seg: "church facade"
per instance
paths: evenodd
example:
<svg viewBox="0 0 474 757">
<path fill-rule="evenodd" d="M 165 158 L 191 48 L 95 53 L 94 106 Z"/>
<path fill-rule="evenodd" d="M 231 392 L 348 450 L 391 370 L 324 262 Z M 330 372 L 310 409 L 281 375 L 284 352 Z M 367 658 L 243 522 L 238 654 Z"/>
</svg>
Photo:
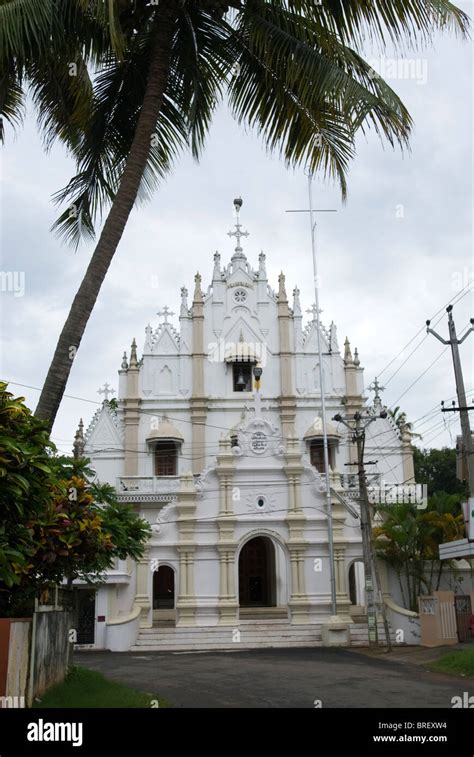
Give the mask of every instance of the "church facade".
<svg viewBox="0 0 474 757">
<path fill-rule="evenodd" d="M 254 268 L 242 250 L 242 228 L 237 214 L 235 251 L 226 266 L 215 253 L 211 280 L 205 290 L 199 273 L 195 276 L 191 299 L 183 286 L 177 327 L 167 306 L 160 313 L 160 323 L 146 326 L 141 352 L 133 338 L 130 353 L 125 353 L 118 373 L 119 391 L 115 402 L 105 399 L 83 435 L 82 425 L 76 435 L 75 450 L 89 457 L 100 481 L 115 485 L 119 501 L 131 504 L 150 524 L 153 532 L 141 561 L 118 561 L 96 593 L 84 588 L 82 617 L 88 617 L 79 642 L 107 649 L 160 648 L 160 639 L 193 638 L 195 646 L 211 630 L 231 637 L 257 621 L 270 639 L 303 631 L 320 644 L 322 628 L 332 617 L 327 511 L 316 316 L 313 306 L 306 324 L 297 287 L 289 298 L 283 272 L 274 290 L 267 278 L 265 254 L 261 253 Z M 350 496 L 355 487 L 356 451 L 344 426 L 332 420 L 335 414 L 349 415 L 368 408 L 359 356 L 346 339 L 341 351 L 335 323 L 321 329 L 331 492 L 337 619 L 349 632 L 365 608 L 361 578 L 362 544 L 357 499 Z M 413 476 L 410 437 L 401 435 L 389 416 L 370 425 L 366 444 L 367 456 L 378 456 L 371 474 L 386 481 L 409 481 Z"/>
</svg>

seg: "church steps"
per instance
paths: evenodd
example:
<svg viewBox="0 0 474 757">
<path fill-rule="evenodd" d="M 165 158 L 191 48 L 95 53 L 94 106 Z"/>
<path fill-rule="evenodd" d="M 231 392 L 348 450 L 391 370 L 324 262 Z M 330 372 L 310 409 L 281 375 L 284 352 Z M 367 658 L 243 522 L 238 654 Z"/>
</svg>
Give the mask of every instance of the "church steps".
<svg viewBox="0 0 474 757">
<path fill-rule="evenodd" d="M 141 629 L 138 640 L 130 651 L 200 651 L 277 648 L 308 647 L 322 647 L 321 624 L 293 625 L 284 621 L 276 620 L 270 623 L 263 621 L 241 621 L 238 627 L 226 626 L 211 626 L 171 628 L 153 628 Z M 368 646 L 367 626 L 363 624 L 350 624 L 351 646 Z M 378 631 L 380 640 L 384 639 L 383 625 L 379 624 Z M 236 630 L 240 631 L 240 641 L 232 641 Z"/>
<path fill-rule="evenodd" d="M 321 647 L 323 642 L 314 642 L 302 641 L 293 643 L 283 642 L 265 643 L 259 642 L 240 644 L 215 644 L 217 643 L 206 644 L 202 643 L 195 646 L 185 645 L 180 645 L 173 647 L 165 645 L 133 646 L 130 651 L 135 653 L 144 652 L 205 652 L 228 651 L 238 651 L 258 649 L 286 648 L 298 648 Z"/>
<path fill-rule="evenodd" d="M 230 650 L 276 647 L 311 646 L 319 646 L 321 642 L 320 626 L 315 624 L 299 626 L 294 626 L 283 620 L 268 621 L 259 620 L 255 621 L 241 621 L 238 626 L 214 626 L 186 628 L 160 628 L 141 629 L 139 637 L 132 651 L 197 651 L 225 649 Z M 240 641 L 232 641 L 236 630 L 240 631 Z"/>
</svg>

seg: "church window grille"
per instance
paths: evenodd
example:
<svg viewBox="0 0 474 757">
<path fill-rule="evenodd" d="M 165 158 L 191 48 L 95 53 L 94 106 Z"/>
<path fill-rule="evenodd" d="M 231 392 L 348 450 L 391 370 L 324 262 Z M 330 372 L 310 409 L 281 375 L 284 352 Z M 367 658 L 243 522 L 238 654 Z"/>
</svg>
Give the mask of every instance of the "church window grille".
<svg viewBox="0 0 474 757">
<path fill-rule="evenodd" d="M 177 448 L 175 442 L 170 440 L 165 440 L 156 443 L 155 450 L 155 476 L 172 476 L 177 475 Z"/>
<path fill-rule="evenodd" d="M 324 440 L 319 438 L 317 439 L 313 439 L 310 444 L 310 456 L 311 464 L 321 473 L 325 473 L 324 456 Z M 328 456 L 330 469 L 334 469 L 335 453 L 334 445 L 328 440 Z"/>
</svg>

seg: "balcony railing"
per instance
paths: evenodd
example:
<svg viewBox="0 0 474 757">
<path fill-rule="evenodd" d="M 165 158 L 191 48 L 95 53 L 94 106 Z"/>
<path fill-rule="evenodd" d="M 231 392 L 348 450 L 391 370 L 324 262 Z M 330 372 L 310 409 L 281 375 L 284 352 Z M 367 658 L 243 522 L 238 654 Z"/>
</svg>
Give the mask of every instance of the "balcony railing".
<svg viewBox="0 0 474 757">
<path fill-rule="evenodd" d="M 176 495 L 179 490 L 180 484 L 180 476 L 122 476 L 117 478 L 116 489 L 118 496 L 122 499 L 139 495 L 159 495 L 163 496 L 170 495 Z"/>
</svg>

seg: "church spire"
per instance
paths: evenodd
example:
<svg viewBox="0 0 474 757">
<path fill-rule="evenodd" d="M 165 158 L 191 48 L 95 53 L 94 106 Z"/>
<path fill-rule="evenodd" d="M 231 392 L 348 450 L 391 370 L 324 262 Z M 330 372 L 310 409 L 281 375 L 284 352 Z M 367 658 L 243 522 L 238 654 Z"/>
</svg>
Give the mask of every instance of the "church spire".
<svg viewBox="0 0 474 757">
<path fill-rule="evenodd" d="M 180 291 L 181 295 L 180 318 L 184 318 L 188 317 L 188 304 L 187 300 L 188 296 L 188 292 L 187 288 L 183 286 Z"/>
<path fill-rule="evenodd" d="M 293 291 L 293 313 L 295 317 L 299 317 L 302 315 L 300 299 L 300 291 L 298 287 L 295 287 Z"/>
<path fill-rule="evenodd" d="M 202 293 L 201 288 L 201 280 L 202 282 L 201 276 L 199 272 L 197 272 L 194 278 L 195 282 L 195 286 L 193 298 L 193 303 L 202 303 L 203 301 Z"/>
<path fill-rule="evenodd" d="M 281 272 L 278 279 L 279 284 L 278 299 L 279 302 L 287 302 L 287 296 L 285 282 L 285 276 L 283 272 Z"/>
<path fill-rule="evenodd" d="M 353 364 L 353 359 L 351 351 L 350 344 L 348 337 L 346 337 L 344 345 L 345 348 L 344 353 L 344 361 L 345 365 L 349 365 Z"/>
<path fill-rule="evenodd" d="M 137 350 L 137 346 L 135 338 L 134 337 L 131 346 L 130 358 L 129 367 L 132 368 L 136 368 L 138 365 Z"/>
<path fill-rule="evenodd" d="M 241 230 L 240 217 L 239 215 L 243 202 L 241 197 L 234 199 L 234 206 L 236 214 L 236 218 L 235 231 L 228 231 L 228 237 L 236 237 L 237 242 L 234 253 L 231 259 L 233 266 L 233 270 L 244 267 L 247 261 L 245 254 L 243 253 L 243 249 L 241 245 L 241 238 L 249 236 L 249 232 Z"/>
<path fill-rule="evenodd" d="M 214 255 L 213 281 L 222 279 L 221 278 L 221 272 L 220 263 L 221 257 L 218 251 L 216 251 Z"/>
<path fill-rule="evenodd" d="M 79 424 L 77 431 L 76 430 L 73 446 L 73 457 L 76 459 L 80 458 L 84 456 L 84 451 L 85 443 L 83 431 L 84 427 L 83 420 L 81 417 Z"/>
</svg>

